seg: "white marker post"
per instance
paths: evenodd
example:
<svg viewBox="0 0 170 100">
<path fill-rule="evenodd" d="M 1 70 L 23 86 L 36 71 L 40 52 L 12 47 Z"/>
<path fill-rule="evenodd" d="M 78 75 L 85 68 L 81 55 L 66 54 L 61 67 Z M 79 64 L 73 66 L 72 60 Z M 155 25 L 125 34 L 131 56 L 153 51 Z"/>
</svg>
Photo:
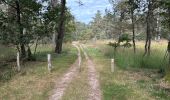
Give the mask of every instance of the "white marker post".
<svg viewBox="0 0 170 100">
<path fill-rule="evenodd" d="M 49 54 L 47 55 L 48 65 L 48 70 L 50 73 L 52 69 L 51 58 L 51 54 Z"/>
<path fill-rule="evenodd" d="M 21 69 L 20 62 L 20 55 L 18 51 L 17 56 L 17 67 L 18 73 Z"/>
<path fill-rule="evenodd" d="M 111 71 L 113 74 L 114 70 L 114 59 L 111 59 Z"/>
</svg>

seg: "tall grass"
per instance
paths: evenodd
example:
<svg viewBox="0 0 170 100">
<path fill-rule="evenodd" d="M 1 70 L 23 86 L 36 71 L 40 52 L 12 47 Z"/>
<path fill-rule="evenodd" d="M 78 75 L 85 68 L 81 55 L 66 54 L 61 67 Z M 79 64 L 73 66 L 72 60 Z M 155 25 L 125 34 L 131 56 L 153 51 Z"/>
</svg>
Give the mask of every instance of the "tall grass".
<svg viewBox="0 0 170 100">
<path fill-rule="evenodd" d="M 106 57 L 113 58 L 115 59 L 115 62 L 117 66 L 124 69 L 132 67 L 133 68 L 140 68 L 157 69 L 165 69 L 167 65 L 167 59 L 164 59 L 165 52 L 166 50 L 166 46 L 158 45 L 154 44 L 152 47 L 151 55 L 149 56 L 145 56 L 145 57 L 143 56 L 144 52 L 143 44 L 138 44 L 137 49 L 137 51 L 135 55 L 132 48 L 121 48 L 121 47 L 116 50 L 114 48 L 107 45 L 103 46 L 100 47 L 102 52 L 103 52 Z"/>
<path fill-rule="evenodd" d="M 112 99 L 119 100 L 169 100 L 169 89 L 165 90 L 165 88 L 157 85 L 155 84 L 160 84 L 160 82 L 161 74 L 156 73 L 157 69 L 163 68 L 165 67 L 167 62 L 163 62 L 162 63 L 166 48 L 166 44 L 161 45 L 157 44 L 153 44 L 152 47 L 152 52 L 150 57 L 143 57 L 144 49 L 144 43 L 140 44 L 139 42 L 137 48 L 137 52 L 134 56 L 133 49 L 131 48 L 118 48 L 117 51 L 114 51 L 114 48 L 103 44 L 105 43 L 101 42 L 96 44 L 98 45 L 96 46 L 92 45 L 94 44 L 89 44 L 87 49 L 86 49 L 88 53 L 92 58 L 95 63 L 97 71 L 99 72 L 100 76 L 99 80 L 100 80 L 101 89 L 103 93 L 104 100 L 114 100 Z M 111 58 L 115 58 L 116 65 L 117 67 L 114 73 L 111 73 L 110 66 L 110 60 Z M 169 81 L 170 82 L 170 74 L 166 74 L 165 80 Z M 128 70 L 123 70 L 126 69 L 129 68 Z M 162 84 L 162 80 L 161 78 L 161 82 Z M 169 80 L 168 79 L 169 76 Z"/>
</svg>

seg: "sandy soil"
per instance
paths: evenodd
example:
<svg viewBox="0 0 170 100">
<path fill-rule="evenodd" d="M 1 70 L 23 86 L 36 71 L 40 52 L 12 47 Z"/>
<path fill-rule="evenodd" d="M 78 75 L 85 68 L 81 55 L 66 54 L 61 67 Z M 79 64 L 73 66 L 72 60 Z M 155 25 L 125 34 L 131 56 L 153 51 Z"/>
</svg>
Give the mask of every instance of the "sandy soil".
<svg viewBox="0 0 170 100">
<path fill-rule="evenodd" d="M 78 67 L 80 63 L 81 55 L 80 54 L 80 50 L 78 46 L 74 44 L 74 45 L 78 50 L 78 59 L 76 61 L 64 75 L 65 76 L 61 77 L 57 82 L 59 83 L 56 83 L 56 85 L 53 91 L 53 93 L 49 98 L 49 100 L 61 100 L 64 93 L 70 83 L 73 79 L 78 73 L 78 68 L 80 67 Z"/>
<path fill-rule="evenodd" d="M 85 50 L 84 51 L 84 46 L 80 45 L 81 48 L 84 54 L 87 61 L 88 73 L 88 77 L 90 88 L 89 92 L 89 96 L 88 100 L 101 100 L 102 96 L 101 95 L 100 85 L 98 80 L 99 76 L 96 71 L 93 61 L 89 58 Z"/>
</svg>

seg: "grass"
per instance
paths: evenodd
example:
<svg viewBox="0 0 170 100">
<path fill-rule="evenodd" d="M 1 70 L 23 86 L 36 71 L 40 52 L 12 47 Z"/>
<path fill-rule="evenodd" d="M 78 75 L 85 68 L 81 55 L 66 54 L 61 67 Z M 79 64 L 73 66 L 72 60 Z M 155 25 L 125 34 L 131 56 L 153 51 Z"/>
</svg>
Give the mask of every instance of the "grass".
<svg viewBox="0 0 170 100">
<path fill-rule="evenodd" d="M 37 61 L 35 62 L 26 62 L 26 63 L 21 65 L 22 68 L 20 73 L 15 72 L 15 74 L 9 75 L 10 73 L 11 72 L 5 73 L 10 76 L 12 76 L 7 80 L 3 77 L 6 81 L 0 80 L 0 99 L 3 100 L 44 100 L 48 99 L 50 92 L 53 88 L 57 78 L 61 76 L 73 63 L 77 57 L 76 49 L 69 44 L 66 44 L 64 47 L 63 53 L 61 55 L 57 55 L 53 53 L 52 54 L 52 50 L 51 46 L 39 46 L 38 51 L 39 52 L 37 55 Z M 47 69 L 47 63 L 46 61 L 47 53 L 51 53 L 52 55 L 52 64 L 54 68 L 53 67 L 52 73 L 49 73 Z M 9 68 L 14 68 L 12 67 L 11 67 Z M 5 70 L 3 71 L 8 71 L 6 70 Z"/>
<path fill-rule="evenodd" d="M 0 62 L 8 60 L 15 59 L 16 54 L 16 50 L 13 48 L 2 45 L 0 45 L 0 54 L 1 52 L 0 57 Z"/>
<path fill-rule="evenodd" d="M 4 46 L 5 45 L 0 45 L 0 54 L 1 52 L 0 57 L 0 80 L 3 81 L 10 80 L 13 75 L 14 77 L 15 73 L 15 66 L 14 68 L 15 64 L 13 61 L 15 60 L 16 54 L 16 50 L 10 47 Z"/>
<path fill-rule="evenodd" d="M 106 45 L 99 47 L 100 48 L 104 48 L 100 50 L 105 53 L 104 54 L 104 55 L 110 58 L 114 58 L 116 62 L 117 66 L 119 66 L 121 68 L 125 69 L 130 67 L 135 68 L 140 68 L 161 69 L 165 69 L 167 65 L 167 60 L 163 61 L 164 55 L 165 55 L 166 47 L 165 43 L 162 45 L 158 43 L 154 42 L 156 43 L 153 43 L 151 54 L 148 58 L 148 56 L 145 57 L 143 56 L 144 52 L 144 44 L 140 43 L 139 42 L 137 46 L 137 50 L 136 54 L 133 53 L 133 49 L 131 48 L 119 48 L 115 51 L 113 47 L 110 47 Z"/>
<path fill-rule="evenodd" d="M 94 45 L 90 43 L 87 46 L 86 50 L 89 55 L 95 63 L 96 69 L 100 76 L 100 79 L 99 79 L 104 100 L 169 100 L 170 96 L 169 88 L 165 86 L 164 88 L 161 84 L 165 81 L 161 79 L 161 75 L 157 71 L 162 68 L 165 69 L 166 63 L 162 62 L 162 61 L 166 47 L 166 45 L 162 45 L 162 43 L 154 43 L 151 56 L 147 58 L 143 58 L 143 43 L 139 42 L 137 45 L 138 49 L 136 55 L 133 54 L 132 48 L 127 49 L 119 48 L 116 55 L 114 49 L 105 43 L 101 42 Z M 75 60 L 77 58 L 76 53 L 76 49 L 67 44 L 64 48 L 65 48 L 61 55 L 57 55 L 53 53 L 50 46 L 43 45 L 39 46 L 37 55 L 37 62 L 28 62 L 22 65 L 22 72 L 18 73 L 14 73 L 6 72 L 5 76 L 6 75 L 11 77 L 9 78 L 3 77 L 0 81 L 0 99 L 5 100 L 16 100 L 20 99 L 27 100 L 44 100 L 48 99 L 50 92 L 53 88 L 56 81 L 56 78 L 61 76 L 69 67 Z M 84 100 L 88 98 L 88 94 L 89 88 L 87 78 L 87 73 L 86 64 L 83 62 L 82 68 L 82 72 L 77 75 L 68 87 L 64 95 L 63 100 Z M 47 70 L 47 66 L 46 57 L 48 53 L 52 53 L 52 64 L 54 68 L 51 74 Z M 111 73 L 110 66 L 110 58 L 115 58 L 116 67 L 114 73 Z M 165 79 L 169 79 L 170 74 L 166 74 Z M 12 66 L 8 68 L 13 70 Z M 8 69 L 4 69 L 3 72 L 4 72 Z M 3 79 L 8 80 L 3 82 Z M 84 61 L 84 56 L 83 57 L 83 61 Z"/>
<path fill-rule="evenodd" d="M 144 51 L 144 42 L 137 42 L 136 47 L 137 45 L 137 51 L 135 55 L 132 48 L 118 48 L 116 52 L 114 49 L 114 48 L 107 45 L 108 41 L 104 43 L 103 42 L 101 43 L 102 42 L 97 43 L 99 47 L 101 52 L 103 52 L 106 57 L 110 58 L 114 58 L 115 60 L 116 65 L 120 68 L 125 69 L 134 68 L 139 69 L 154 69 L 162 73 L 163 76 L 165 76 L 165 80 L 170 82 L 170 75 L 168 63 L 168 57 L 164 58 L 165 56 L 166 51 L 167 47 L 167 41 L 155 42 L 153 40 L 151 47 L 151 54 L 152 55 L 143 57 Z M 105 45 L 100 45 L 100 44 L 104 44 Z"/>
<path fill-rule="evenodd" d="M 111 74 L 110 65 L 110 58 L 114 58 L 113 57 L 114 52 L 112 48 L 102 43 L 95 45 L 89 44 L 87 49 L 88 53 L 94 61 L 96 65 L 96 68 L 100 76 L 100 82 L 104 100 L 169 100 L 170 96 L 170 91 L 160 86 L 161 81 L 160 74 L 157 73 L 157 69 L 161 67 L 155 65 L 147 67 L 146 66 L 142 66 L 142 64 L 135 64 L 138 62 L 134 62 L 131 58 L 130 54 L 131 52 L 129 48 L 126 52 L 122 50 L 118 51 L 121 57 L 115 59 L 116 61 L 116 65 L 115 72 Z M 155 57 L 157 56 L 159 57 L 159 55 L 155 55 L 152 59 L 158 61 Z M 150 62 L 146 62 L 147 65 L 152 65 L 152 63 Z M 122 60 L 120 62 L 120 59 L 124 59 Z M 135 65 L 136 66 L 131 66 L 131 65 Z M 154 63 L 158 63 L 160 62 L 156 62 Z M 160 59 L 162 59 L 161 58 L 157 58 Z M 120 58 L 123 57 L 125 58 Z"/>
</svg>

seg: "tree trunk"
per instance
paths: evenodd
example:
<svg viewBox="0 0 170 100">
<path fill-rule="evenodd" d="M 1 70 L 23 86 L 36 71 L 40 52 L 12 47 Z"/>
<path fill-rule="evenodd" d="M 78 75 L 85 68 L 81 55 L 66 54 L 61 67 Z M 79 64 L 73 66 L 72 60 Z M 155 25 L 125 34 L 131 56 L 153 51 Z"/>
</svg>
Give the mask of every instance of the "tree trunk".
<svg viewBox="0 0 170 100">
<path fill-rule="evenodd" d="M 136 49 L 135 36 L 135 29 L 134 16 L 134 12 L 132 8 L 131 13 L 132 25 L 133 39 L 132 37 L 133 43 L 134 54 L 135 52 L 136 54 Z"/>
<path fill-rule="evenodd" d="M 33 60 L 32 53 L 29 45 L 28 44 L 27 56 L 27 60 Z"/>
<path fill-rule="evenodd" d="M 36 54 L 37 49 L 38 45 L 39 37 L 38 37 L 35 44 L 34 55 Z"/>
<path fill-rule="evenodd" d="M 151 40 L 152 36 L 151 38 L 151 33 L 150 32 L 149 37 L 148 50 L 148 54 L 150 57 L 151 49 Z"/>
<path fill-rule="evenodd" d="M 122 28 L 123 16 L 124 18 L 123 12 L 121 12 L 120 19 L 119 18 L 120 23 L 120 27 L 119 34 L 119 38 L 122 34 Z"/>
<path fill-rule="evenodd" d="M 144 56 L 147 54 L 148 50 L 147 46 L 148 48 L 148 38 L 146 37 L 145 47 L 145 51 Z"/>
<path fill-rule="evenodd" d="M 62 44 L 64 36 L 64 32 L 60 32 L 63 34 L 58 34 L 58 36 L 56 42 L 55 52 L 59 54 L 61 54 L 62 50 Z"/>
<path fill-rule="evenodd" d="M 146 37 L 145 50 L 144 56 L 148 55 L 149 56 L 150 55 L 151 43 L 152 33 L 151 35 L 152 32 L 151 31 L 153 28 L 152 23 L 153 25 L 153 17 L 152 19 L 153 15 L 153 10 L 152 3 L 153 2 L 149 1 L 148 8 L 147 17 L 146 18 L 147 28 Z"/>
<path fill-rule="evenodd" d="M 64 32 L 65 24 L 64 26 L 65 16 L 65 12 L 66 0 L 61 0 L 61 9 L 60 20 L 58 32 L 58 35 L 56 39 L 56 43 L 55 52 L 59 54 L 62 52 L 62 45 L 64 36 Z"/>
<path fill-rule="evenodd" d="M 144 56 L 149 55 L 150 55 L 150 51 L 151 41 L 151 33 L 149 20 L 147 20 L 147 28 L 146 37 L 145 50 Z"/>
<path fill-rule="evenodd" d="M 23 42 L 23 28 L 21 22 L 21 16 L 20 5 L 18 0 L 15 1 L 16 6 L 17 16 L 17 21 L 19 29 L 20 34 L 19 37 L 19 41 L 21 53 L 21 58 L 25 58 L 26 57 L 26 53 L 25 46 Z"/>
<path fill-rule="evenodd" d="M 169 57 L 169 61 L 168 62 L 170 66 L 170 40 L 169 38 L 167 49 Z"/>
</svg>

